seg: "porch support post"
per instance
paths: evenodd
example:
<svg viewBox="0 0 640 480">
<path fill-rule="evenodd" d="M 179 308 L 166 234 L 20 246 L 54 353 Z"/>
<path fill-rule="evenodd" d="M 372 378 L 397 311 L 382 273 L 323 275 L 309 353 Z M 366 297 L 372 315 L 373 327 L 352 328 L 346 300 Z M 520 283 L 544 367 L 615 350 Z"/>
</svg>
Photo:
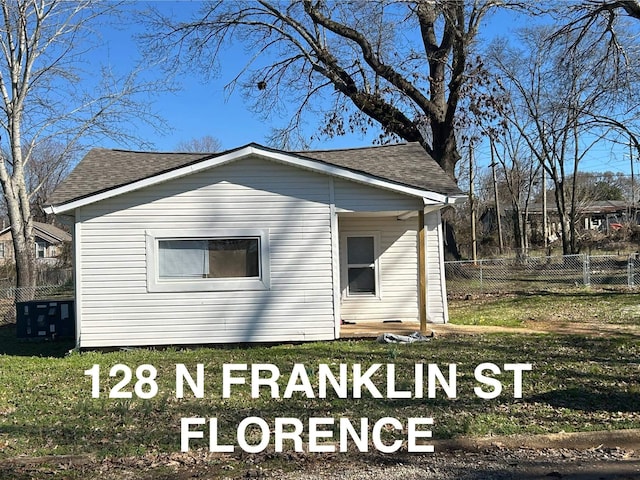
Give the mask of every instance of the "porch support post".
<svg viewBox="0 0 640 480">
<path fill-rule="evenodd" d="M 418 288 L 419 310 L 420 330 L 422 334 L 427 332 L 427 313 L 426 290 L 426 253 L 425 230 L 425 217 L 424 208 L 418 212 L 418 219 L 419 223 L 418 230 Z"/>
</svg>

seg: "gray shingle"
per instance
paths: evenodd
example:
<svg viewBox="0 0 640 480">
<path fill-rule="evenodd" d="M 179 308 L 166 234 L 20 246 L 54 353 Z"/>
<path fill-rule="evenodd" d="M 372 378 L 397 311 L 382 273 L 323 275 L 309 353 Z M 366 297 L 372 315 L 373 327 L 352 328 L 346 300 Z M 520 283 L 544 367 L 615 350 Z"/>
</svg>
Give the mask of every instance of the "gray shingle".
<svg viewBox="0 0 640 480">
<path fill-rule="evenodd" d="M 75 168 L 47 200 L 47 204 L 58 205 L 99 193 L 190 164 L 213 156 L 210 154 L 139 152 L 95 148 L 88 152 Z"/>
<path fill-rule="evenodd" d="M 44 238 L 52 243 L 66 241 L 71 241 L 72 237 L 69 233 L 51 224 L 39 222 L 34 221 L 33 224 L 35 229 L 39 230 L 43 236 L 48 238 Z"/>
<path fill-rule="evenodd" d="M 454 181 L 425 151 L 417 142 L 390 145 L 338 150 L 325 150 L 301 152 L 296 153 L 306 157 L 311 158 L 401 184 L 446 195 L 458 195 L 462 193 Z"/>
<path fill-rule="evenodd" d="M 245 147 L 217 153 L 175 153 L 141 152 L 95 148 L 91 150 L 59 186 L 47 201 L 48 205 L 60 205 L 106 191 L 240 149 Z M 295 155 L 337 166 L 403 185 L 447 195 L 457 195 L 461 193 L 455 183 L 417 143 L 409 143 L 383 146 L 335 150 L 327 150 L 290 152 Z M 277 151 L 255 144 L 250 145 L 266 150 Z"/>
</svg>

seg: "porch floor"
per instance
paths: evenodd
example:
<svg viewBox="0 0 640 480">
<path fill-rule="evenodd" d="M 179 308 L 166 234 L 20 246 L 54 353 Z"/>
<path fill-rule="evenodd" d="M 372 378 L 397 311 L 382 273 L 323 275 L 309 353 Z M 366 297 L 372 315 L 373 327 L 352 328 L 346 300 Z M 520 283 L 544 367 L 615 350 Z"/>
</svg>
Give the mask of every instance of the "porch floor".
<svg viewBox="0 0 640 480">
<path fill-rule="evenodd" d="M 354 322 L 341 325 L 340 334 L 341 338 L 374 338 L 383 333 L 390 333 L 403 335 L 407 335 L 420 330 L 420 326 L 419 322 L 413 321 L 391 322 L 373 321 L 364 321 L 360 322 Z M 434 329 L 430 328 L 432 324 L 427 324 L 428 332 Z"/>
</svg>

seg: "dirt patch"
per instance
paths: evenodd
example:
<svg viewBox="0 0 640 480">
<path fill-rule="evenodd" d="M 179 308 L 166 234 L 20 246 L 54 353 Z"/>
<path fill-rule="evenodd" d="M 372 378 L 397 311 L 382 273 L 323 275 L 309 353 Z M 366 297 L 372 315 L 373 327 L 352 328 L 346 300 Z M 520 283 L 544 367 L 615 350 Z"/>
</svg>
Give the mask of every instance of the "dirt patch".
<svg viewBox="0 0 640 480">
<path fill-rule="evenodd" d="M 609 335 L 622 335 L 640 337 L 640 327 L 636 325 L 610 324 L 595 321 L 567 322 L 569 321 L 555 322 L 551 320 L 526 321 L 525 327 L 514 327 L 444 324 L 427 324 L 428 333 L 433 332 L 436 336 L 456 334 L 478 334 L 499 333 L 532 334 L 543 334 L 548 333 L 597 336 Z M 343 325 L 341 329 L 341 338 L 374 338 L 384 333 L 391 333 L 401 335 L 407 335 L 420 330 L 420 325 L 416 322 L 388 323 L 379 322 L 364 322 L 356 324 Z"/>
<path fill-rule="evenodd" d="M 640 457 L 635 450 L 599 446 L 585 449 L 563 448 L 532 449 L 527 447 L 507 448 L 497 441 L 481 449 L 439 451 L 433 454 L 414 455 L 404 454 L 383 455 L 378 453 L 360 454 L 265 454 L 225 456 L 200 452 L 184 454 L 150 454 L 139 457 L 117 458 L 98 460 L 85 458 L 47 457 L 43 461 L 33 458 L 13 463 L 6 461 L 0 463 L 0 473 L 4 479 L 53 478 L 116 480 L 128 479 L 145 480 L 183 480 L 195 478 L 207 480 L 245 478 L 295 480 L 403 480 L 435 479 L 442 480 L 543 479 L 548 478 L 608 480 L 640 478 Z"/>
<path fill-rule="evenodd" d="M 526 330 L 539 331 L 550 333 L 596 336 L 600 336 L 623 335 L 627 336 L 640 337 L 640 327 L 633 325 L 609 324 L 594 321 L 568 322 L 534 321 L 536 322 L 526 322 L 527 327 Z"/>
</svg>

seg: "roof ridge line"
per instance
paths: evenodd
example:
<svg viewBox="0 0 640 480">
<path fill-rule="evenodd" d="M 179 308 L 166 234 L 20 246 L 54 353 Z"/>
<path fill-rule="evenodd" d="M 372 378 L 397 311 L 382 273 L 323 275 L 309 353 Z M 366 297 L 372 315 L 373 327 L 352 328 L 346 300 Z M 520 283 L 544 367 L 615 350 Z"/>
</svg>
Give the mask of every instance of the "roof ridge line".
<svg viewBox="0 0 640 480">
<path fill-rule="evenodd" d="M 420 143 L 416 142 L 399 142 L 397 143 L 393 143 L 381 145 L 377 145 L 373 144 L 372 145 L 355 147 L 333 148 L 322 149 L 302 150 L 295 150 L 287 151 L 290 153 L 296 153 L 300 154 L 304 153 L 321 152 L 332 152 L 351 151 L 383 148 L 403 146 L 407 146 Z"/>
</svg>

